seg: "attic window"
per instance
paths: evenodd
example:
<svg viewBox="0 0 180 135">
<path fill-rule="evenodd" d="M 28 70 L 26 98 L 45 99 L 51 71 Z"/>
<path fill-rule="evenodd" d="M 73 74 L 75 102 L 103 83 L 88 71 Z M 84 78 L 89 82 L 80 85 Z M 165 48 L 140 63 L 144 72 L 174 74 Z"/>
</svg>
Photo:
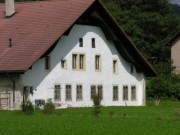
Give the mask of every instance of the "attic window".
<svg viewBox="0 0 180 135">
<path fill-rule="evenodd" d="M 92 38 L 92 48 L 95 48 L 95 38 Z"/>
<path fill-rule="evenodd" d="M 83 38 L 79 38 L 79 47 L 83 47 Z"/>
</svg>

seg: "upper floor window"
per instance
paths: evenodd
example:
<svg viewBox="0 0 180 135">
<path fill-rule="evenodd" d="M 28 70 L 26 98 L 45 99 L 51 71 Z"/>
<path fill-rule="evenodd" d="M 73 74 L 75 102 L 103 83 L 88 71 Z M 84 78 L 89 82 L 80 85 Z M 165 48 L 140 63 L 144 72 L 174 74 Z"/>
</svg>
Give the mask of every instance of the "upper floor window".
<svg viewBox="0 0 180 135">
<path fill-rule="evenodd" d="M 123 99 L 124 101 L 128 100 L 128 86 L 123 86 Z"/>
<path fill-rule="evenodd" d="M 56 101 L 60 100 L 60 85 L 55 85 L 54 92 L 54 100 Z"/>
<path fill-rule="evenodd" d="M 72 57 L 72 67 L 73 69 L 77 69 L 77 63 L 78 59 L 77 58 L 77 54 L 73 54 Z"/>
<path fill-rule="evenodd" d="M 77 85 L 76 88 L 76 100 L 80 101 L 80 100 L 84 99 L 83 98 L 82 94 L 83 96 L 82 91 L 82 85 Z"/>
<path fill-rule="evenodd" d="M 92 48 L 95 48 L 95 38 L 90 39 L 92 40 Z"/>
<path fill-rule="evenodd" d="M 46 56 L 45 59 L 45 69 L 48 70 L 50 69 L 50 56 Z"/>
<path fill-rule="evenodd" d="M 113 101 L 117 101 L 118 99 L 118 86 L 113 86 Z"/>
<path fill-rule="evenodd" d="M 95 55 L 95 70 L 100 71 L 101 69 L 101 56 L 99 55 Z"/>
<path fill-rule="evenodd" d="M 85 64 L 84 63 L 84 54 L 79 54 L 79 69 L 84 69 Z"/>
<path fill-rule="evenodd" d="M 85 54 L 73 54 L 72 57 L 72 69 L 76 69 L 79 70 L 77 69 L 81 70 L 85 70 Z"/>
<path fill-rule="evenodd" d="M 67 64 L 66 60 L 62 59 L 61 62 L 61 67 L 62 69 L 66 69 L 67 68 Z"/>
<path fill-rule="evenodd" d="M 118 65 L 117 60 L 113 60 L 113 74 L 117 74 L 118 72 Z"/>
<path fill-rule="evenodd" d="M 79 38 L 79 47 L 83 47 L 83 38 Z"/>
<path fill-rule="evenodd" d="M 134 100 L 136 100 L 136 86 L 131 86 L 131 98 L 132 102 Z"/>
</svg>

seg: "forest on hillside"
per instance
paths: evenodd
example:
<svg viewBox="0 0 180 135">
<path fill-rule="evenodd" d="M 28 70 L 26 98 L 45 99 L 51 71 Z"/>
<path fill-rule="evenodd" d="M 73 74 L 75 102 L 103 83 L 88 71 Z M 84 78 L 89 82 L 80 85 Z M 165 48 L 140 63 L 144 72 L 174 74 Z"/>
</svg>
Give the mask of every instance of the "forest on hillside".
<svg viewBox="0 0 180 135">
<path fill-rule="evenodd" d="M 151 63 L 158 73 L 158 76 L 154 78 L 149 78 L 147 85 L 148 91 L 148 96 L 153 97 L 155 96 L 159 98 L 160 96 L 167 97 L 172 97 L 180 100 L 180 76 L 175 74 L 172 72 L 175 67 L 172 66 L 172 62 L 170 58 L 170 47 L 166 46 L 165 45 L 172 36 L 177 33 L 180 29 L 180 18 L 175 12 L 177 13 L 179 8 L 176 5 L 173 10 L 173 5 L 167 0 L 101 0 L 112 15 L 132 40 L 145 57 Z M 18 1 L 39 1 L 37 0 L 15 0 Z M 0 0 L 0 2 L 4 2 L 4 0 Z M 175 7 L 176 9 L 174 12 Z"/>
</svg>

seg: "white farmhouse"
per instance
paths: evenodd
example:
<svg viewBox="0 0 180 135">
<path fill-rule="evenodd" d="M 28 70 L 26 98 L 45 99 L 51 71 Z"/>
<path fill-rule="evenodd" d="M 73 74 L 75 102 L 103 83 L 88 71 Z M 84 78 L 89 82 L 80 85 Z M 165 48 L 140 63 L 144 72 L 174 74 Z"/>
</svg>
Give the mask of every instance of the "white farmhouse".
<svg viewBox="0 0 180 135">
<path fill-rule="evenodd" d="M 99 0 L 81 0 L 53 1 L 18 3 L 14 5 L 14 1 L 12 0 L 10 3 L 0 4 L 0 108 L 16 109 L 20 107 L 21 102 L 30 99 L 35 105 L 42 100 L 46 100 L 50 99 L 55 103 L 61 107 L 67 106 L 76 107 L 85 107 L 93 105 L 93 96 L 98 93 L 102 100 L 101 103 L 104 106 L 122 106 L 126 105 L 133 106 L 138 106 L 145 105 L 145 78 L 151 76 L 155 76 L 156 72 L 140 53 L 135 46 Z"/>
</svg>

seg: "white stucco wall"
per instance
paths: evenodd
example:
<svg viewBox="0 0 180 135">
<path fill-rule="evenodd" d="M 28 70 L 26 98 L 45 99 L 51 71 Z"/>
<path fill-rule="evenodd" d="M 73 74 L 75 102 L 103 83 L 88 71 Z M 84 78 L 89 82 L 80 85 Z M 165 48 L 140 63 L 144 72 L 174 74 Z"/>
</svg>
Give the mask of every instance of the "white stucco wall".
<svg viewBox="0 0 180 135">
<path fill-rule="evenodd" d="M 103 96 L 102 105 L 107 106 L 114 106 L 125 105 L 125 103 L 122 99 L 122 91 L 123 85 L 128 85 L 129 96 L 129 100 L 127 101 L 127 105 L 143 105 L 143 90 L 144 84 L 143 78 L 144 78 L 142 73 L 136 73 L 136 69 L 132 75 L 130 72 L 130 64 L 122 58 L 116 49 L 112 41 L 106 40 L 105 36 L 102 31 L 100 27 L 81 25 L 74 25 L 71 31 L 68 36 L 63 36 L 59 41 L 53 51 L 49 54 L 50 56 L 51 69 L 48 71 L 45 70 L 44 64 L 45 58 L 41 59 L 33 65 L 31 70 L 29 70 L 24 74 L 21 77 L 22 84 L 25 86 L 33 86 L 35 90 L 33 96 L 28 97 L 33 101 L 36 99 L 46 99 L 50 98 L 54 99 L 54 85 L 61 84 L 61 104 L 68 104 L 74 107 L 92 106 L 92 100 L 90 100 L 90 86 L 95 84 L 96 85 L 103 85 Z M 86 71 L 76 71 L 72 70 L 72 53 L 82 53 L 86 55 Z M 83 101 L 76 101 L 76 84 L 83 84 Z M 70 84 L 72 88 L 72 101 L 68 102 L 65 101 L 65 84 Z M 102 67 L 101 72 L 95 72 L 95 55 L 100 53 L 101 57 Z M 130 89 L 131 85 L 135 85 L 137 90 L 137 101 L 131 101 L 131 96 Z M 119 101 L 113 101 L 113 85 L 119 85 Z M 112 61 L 114 58 L 118 60 L 118 74 L 114 76 L 112 69 Z M 62 58 L 67 60 L 67 69 L 61 69 L 61 62 L 60 64 Z M 95 38 L 96 42 L 96 47 L 92 49 L 91 42 L 91 38 Z M 79 47 L 79 38 L 83 38 L 83 47 Z"/>
</svg>

